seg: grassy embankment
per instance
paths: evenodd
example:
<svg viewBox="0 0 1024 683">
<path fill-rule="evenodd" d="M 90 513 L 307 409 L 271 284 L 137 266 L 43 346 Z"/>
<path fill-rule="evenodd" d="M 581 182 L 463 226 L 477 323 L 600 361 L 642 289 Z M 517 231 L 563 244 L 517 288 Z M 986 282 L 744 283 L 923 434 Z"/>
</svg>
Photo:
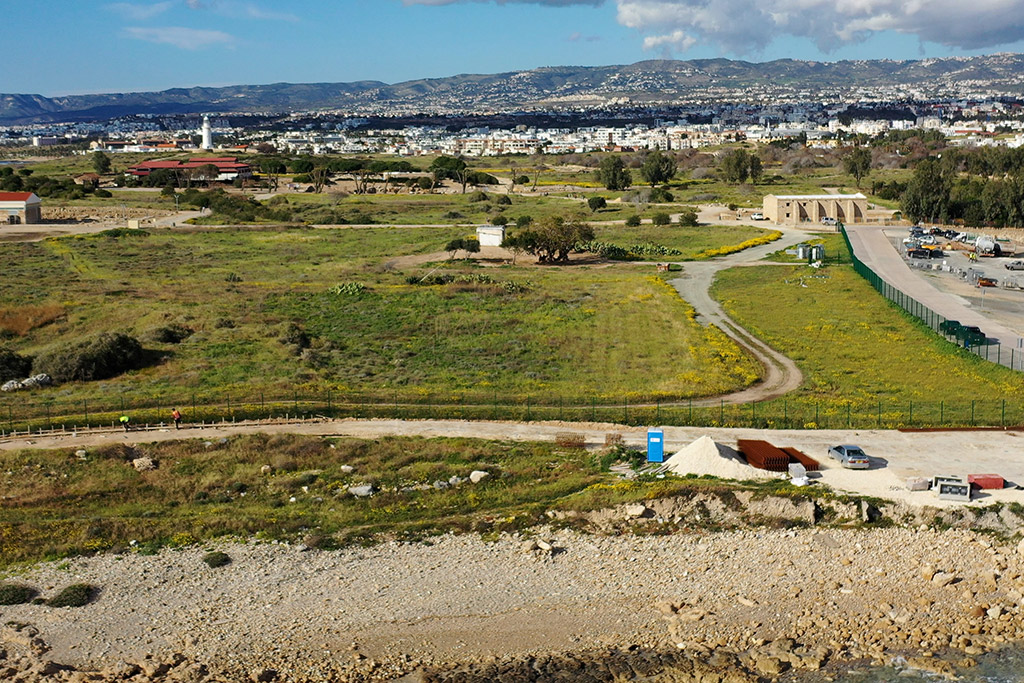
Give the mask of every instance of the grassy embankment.
<svg viewBox="0 0 1024 683">
<path fill-rule="evenodd" d="M 820 403 L 819 422 L 845 427 L 848 407 L 854 425 L 970 424 L 973 404 L 974 420 L 981 424 L 1024 424 L 1024 375 L 985 361 L 946 342 L 876 293 L 848 264 L 815 271 L 805 266 L 782 267 L 774 266 L 738 268 L 720 272 L 712 292 L 734 319 L 778 350 L 794 359 L 805 373 L 805 385 L 789 399 L 790 416 L 799 415 L 807 422 L 813 421 L 811 403 Z M 827 253 L 841 252 L 845 264 L 850 258 L 838 234 L 824 236 Z M 758 416 L 781 415 L 783 408 L 776 403 L 757 408 Z M 1002 403 L 1007 401 L 1004 419 Z"/>
<path fill-rule="evenodd" d="M 167 401 L 187 405 L 192 393 L 252 399 L 262 391 L 282 393 L 359 390 L 416 397 L 432 394 L 449 403 L 468 390 L 520 400 L 526 395 L 611 400 L 709 395 L 732 390 L 753 382 L 759 369 L 716 329 L 704 329 L 689 319 L 690 308 L 660 279 L 635 267 L 536 267 L 531 265 L 487 267 L 460 261 L 385 267 L 392 257 L 438 252 L 447 240 L 465 233 L 465 228 L 372 228 L 331 230 L 277 229 L 162 231 L 128 237 L 88 236 L 0 246 L 0 263 L 11 284 L 0 293 L 0 312 L 19 323 L 45 309 L 49 315 L 37 327 L 22 325 L 8 344 L 26 355 L 104 331 L 128 331 L 163 359 L 153 366 L 102 382 L 70 384 L 4 401 L 17 416 L 26 401 L 71 404 L 87 399 L 118 410 L 123 398 L 128 409 L 142 397 L 165 396 Z M 178 344 L 155 341 L 157 330 L 177 324 L 195 332 Z M 439 285 L 409 284 L 432 272 L 472 280 Z M 287 323 L 299 324 L 309 338 L 305 344 L 284 339 Z M 737 236 L 726 230 L 718 244 L 730 244 Z"/>
<path fill-rule="evenodd" d="M 214 443 L 195 440 L 150 444 L 132 448 L 117 444 L 91 449 L 86 460 L 77 459 L 72 451 L 0 451 L 0 473 L 6 501 L 0 509 L 0 566 L 90 552 L 150 552 L 165 546 L 183 546 L 224 536 L 284 539 L 326 549 L 342 544 L 371 541 L 375 533 L 413 540 L 444 531 L 498 532 L 515 530 L 548 521 L 543 512 L 550 509 L 597 509 L 624 502 L 668 495 L 695 488 L 722 488 L 728 485 L 701 479 L 622 481 L 605 470 L 615 453 L 595 453 L 543 443 L 510 443 L 460 439 L 389 438 L 370 441 L 279 435 L 251 435 Z M 434 482 L 466 477 L 475 469 L 491 475 L 480 483 L 434 488 Z M 158 469 L 138 473 L 127 460 L 140 457 L 155 459 Z M 371 498 L 357 498 L 348 493 L 349 486 L 373 484 L 378 492 Z M 264 464 L 273 466 L 272 474 L 260 473 Z"/>
</svg>

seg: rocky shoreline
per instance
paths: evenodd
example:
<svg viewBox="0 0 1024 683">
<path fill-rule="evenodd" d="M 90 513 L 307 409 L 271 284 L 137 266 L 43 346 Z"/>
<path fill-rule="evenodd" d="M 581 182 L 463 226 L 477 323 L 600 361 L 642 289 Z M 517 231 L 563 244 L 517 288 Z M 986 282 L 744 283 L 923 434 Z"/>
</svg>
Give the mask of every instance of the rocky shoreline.
<svg viewBox="0 0 1024 683">
<path fill-rule="evenodd" d="M 695 531 L 639 536 L 616 527 L 603 534 L 549 529 L 491 539 L 449 535 L 417 543 L 388 542 L 369 548 L 321 551 L 275 543 L 236 543 L 219 546 L 233 561 L 215 570 L 201 563 L 204 548 L 169 549 L 156 555 L 104 555 L 30 567 L 4 579 L 36 587 L 45 596 L 72 582 L 88 582 L 101 588 L 96 601 L 81 608 L 56 608 L 32 604 L 0 607 L 0 680 L 33 683 L 44 681 L 160 681 L 198 683 L 253 681 L 440 681 L 617 680 L 657 675 L 657 680 L 734 682 L 774 679 L 859 663 L 882 665 L 901 657 L 911 667 L 948 676 L 987 651 L 1024 641 L 1024 548 L 966 529 L 909 528 Z"/>
</svg>

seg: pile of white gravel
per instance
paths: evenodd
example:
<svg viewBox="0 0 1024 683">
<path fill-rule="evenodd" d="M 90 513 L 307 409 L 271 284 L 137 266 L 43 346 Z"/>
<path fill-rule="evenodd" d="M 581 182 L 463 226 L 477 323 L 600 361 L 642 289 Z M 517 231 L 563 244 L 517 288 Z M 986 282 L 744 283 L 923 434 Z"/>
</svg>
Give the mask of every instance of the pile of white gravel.
<svg viewBox="0 0 1024 683">
<path fill-rule="evenodd" d="M 709 436 L 702 436 L 669 458 L 664 464 L 665 468 L 678 475 L 708 475 L 727 479 L 742 480 L 779 478 L 778 474 L 755 468 L 735 457 L 717 444 Z"/>
</svg>

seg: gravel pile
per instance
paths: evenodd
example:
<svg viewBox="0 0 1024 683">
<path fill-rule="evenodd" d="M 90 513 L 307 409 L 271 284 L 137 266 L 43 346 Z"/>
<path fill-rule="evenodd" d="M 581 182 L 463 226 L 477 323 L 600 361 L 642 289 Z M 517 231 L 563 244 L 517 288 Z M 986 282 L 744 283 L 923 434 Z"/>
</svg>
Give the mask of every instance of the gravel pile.
<svg viewBox="0 0 1024 683">
<path fill-rule="evenodd" d="M 882 663 L 896 652 L 913 651 L 921 668 L 949 666 L 931 655 L 951 651 L 963 659 L 1024 636 L 1021 613 L 1024 590 L 1021 557 L 1016 548 L 996 545 L 973 532 L 918 529 L 886 529 L 870 531 L 746 531 L 649 537 L 581 535 L 567 530 L 486 542 L 475 536 L 444 536 L 427 543 L 385 543 L 372 548 L 324 552 L 272 543 L 224 545 L 232 563 L 212 570 L 201 561 L 206 549 L 168 550 L 154 556 L 112 555 L 39 565 L 15 577 L 47 596 L 74 582 L 101 586 L 97 599 L 86 607 L 57 609 L 31 604 L 0 608 L 0 621 L 21 625 L 3 630 L 0 680 L 124 680 L 125 667 L 135 668 L 134 681 L 347 680 L 388 680 L 417 672 L 421 680 L 486 680 L 487 666 L 514 671 L 526 658 L 593 652 L 592 661 L 609 663 L 608 647 L 630 652 L 641 667 L 672 666 L 682 681 L 699 666 L 720 667 L 738 681 L 751 674 L 775 675 L 790 668 L 810 669 L 863 657 Z M 57 663 L 83 670 L 61 672 Z"/>
</svg>

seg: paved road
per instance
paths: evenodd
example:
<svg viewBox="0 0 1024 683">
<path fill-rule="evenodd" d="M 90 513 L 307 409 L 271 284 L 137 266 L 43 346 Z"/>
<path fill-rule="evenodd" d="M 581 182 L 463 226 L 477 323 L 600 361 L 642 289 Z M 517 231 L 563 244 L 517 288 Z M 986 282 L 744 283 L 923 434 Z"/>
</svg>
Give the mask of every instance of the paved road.
<svg viewBox="0 0 1024 683">
<path fill-rule="evenodd" d="M 1005 350 L 1015 348 L 1021 343 L 1021 336 L 973 307 L 963 298 L 941 291 L 910 268 L 887 237 L 881 227 L 847 225 L 847 231 L 854 251 L 859 258 L 889 284 L 948 319 L 981 328 L 989 338 L 997 341 Z M 1010 353 L 1003 353 L 1005 365 L 1010 362 Z"/>
</svg>

